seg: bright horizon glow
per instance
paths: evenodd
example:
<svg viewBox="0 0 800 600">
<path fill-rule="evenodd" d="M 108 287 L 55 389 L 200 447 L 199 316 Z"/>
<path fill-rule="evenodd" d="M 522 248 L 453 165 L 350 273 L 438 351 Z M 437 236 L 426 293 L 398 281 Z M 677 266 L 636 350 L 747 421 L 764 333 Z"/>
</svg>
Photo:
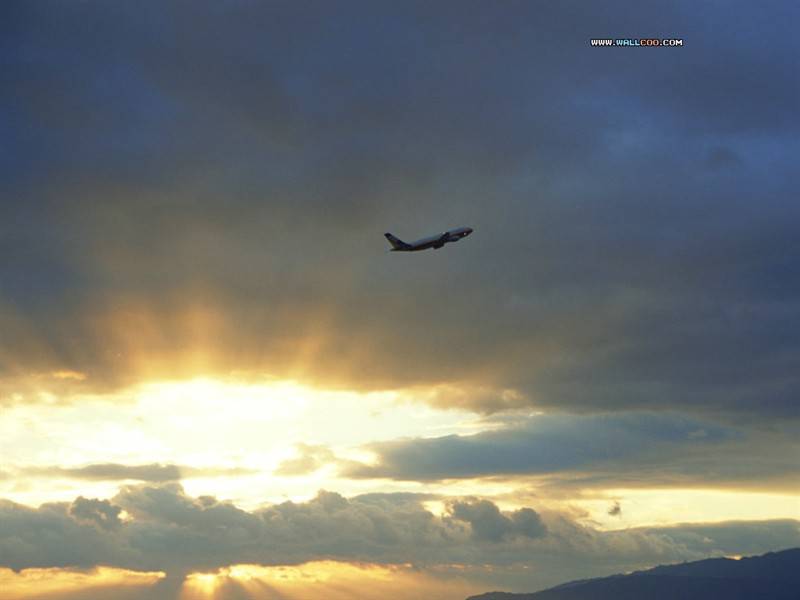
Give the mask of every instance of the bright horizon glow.
<svg viewBox="0 0 800 600">
<path fill-rule="evenodd" d="M 53 568 L 38 568 L 24 569 L 18 573 L 6 568 L 0 568 L 0 586 L 4 600 L 23 600 L 34 595 L 58 594 L 90 590 L 94 588 L 152 586 L 166 577 L 166 573 L 137 571 L 101 566 L 90 570 L 80 570 Z"/>
<path fill-rule="evenodd" d="M 54 405 L 33 404 L 12 406 L 0 414 L 0 448 L 9 467 L 21 470 L 17 477 L 0 480 L 0 494 L 13 501 L 33 506 L 52 501 L 71 501 L 79 495 L 109 499 L 117 493 L 121 480 L 81 480 L 57 474 L 43 477 L 24 470 L 49 467 L 76 468 L 91 464 L 117 463 L 124 465 L 175 464 L 198 470 L 181 478 L 184 487 L 191 496 L 210 495 L 227 499 L 248 510 L 266 503 L 309 500 L 322 488 L 353 496 L 361 493 L 409 491 L 458 496 L 499 497 L 498 504 L 508 510 L 526 505 L 512 500 L 517 490 L 531 486 L 525 478 L 506 477 L 495 481 L 477 479 L 436 482 L 406 482 L 383 480 L 352 480 L 340 478 L 333 463 L 296 477 L 274 474 L 281 462 L 298 457 L 298 444 L 325 446 L 340 459 L 369 461 L 371 456 L 360 447 L 371 442 L 408 437 L 434 437 L 451 434 L 470 434 L 495 428 L 497 424 L 483 422 L 481 416 L 464 410 L 434 408 L 416 401 L 416 395 L 437 394 L 437 388 L 364 393 L 344 390 L 325 390 L 270 378 L 260 382 L 201 377 L 184 380 L 167 380 L 143 383 L 103 397 L 92 396 Z M 800 517 L 800 504 L 795 494 L 692 489 L 610 489 L 592 498 L 539 498 L 538 507 L 572 507 L 586 513 L 584 520 L 604 530 L 674 523 Z M 623 502 L 620 516 L 608 515 L 608 507 L 616 498 Z M 427 503 L 434 513 L 441 514 L 444 504 L 439 501 Z M 213 475 L 203 475 L 203 469 L 219 471 Z"/>
<path fill-rule="evenodd" d="M 431 408 L 414 400 L 414 391 L 363 392 L 316 389 L 291 381 L 266 380 L 258 383 L 194 377 L 184 381 L 162 381 L 143 383 L 110 395 L 73 398 L 58 404 L 14 404 L 0 414 L 0 449 L 9 468 L 21 470 L 13 485 L 0 479 L 2 496 L 32 506 L 46 501 L 71 500 L 77 493 L 106 497 L 113 495 L 120 482 L 49 477 L 44 485 L 37 484 L 39 477 L 25 473 L 25 469 L 41 467 L 79 468 L 89 464 L 174 464 L 199 469 L 228 469 L 249 470 L 251 474 L 205 477 L 201 473 L 187 478 L 183 484 L 191 494 L 214 494 L 249 507 L 268 501 L 303 500 L 314 496 L 318 489 L 325 487 L 352 493 L 375 490 L 374 482 L 341 480 L 330 466 L 296 476 L 279 476 L 272 473 L 284 460 L 296 458 L 299 444 L 326 446 L 340 458 L 365 461 L 371 457 L 359 447 L 370 442 L 423 435 L 431 437 L 474 430 L 479 417 L 465 410 Z M 406 489 L 420 487 L 412 483 L 384 483 L 381 490 Z"/>
<path fill-rule="evenodd" d="M 624 529 L 630 527 L 666 526 L 678 523 L 715 523 L 734 520 L 800 519 L 800 499 L 797 495 L 765 492 L 753 492 L 734 490 L 658 488 L 654 489 L 613 489 L 602 492 L 609 498 L 601 500 L 574 501 L 575 505 L 587 510 L 600 529 L 607 530 Z M 610 516 L 607 511 L 613 499 L 622 499 L 620 516 Z"/>
<path fill-rule="evenodd" d="M 313 561 L 295 566 L 265 566 L 248 564 L 232 565 L 213 572 L 193 573 L 187 576 L 179 596 L 180 600 L 214 600 L 223 589 L 238 589 L 247 597 L 255 597 L 266 590 L 272 590 L 277 597 L 295 600 L 325 597 L 334 600 L 348 600 L 352 598 L 363 598 L 369 600 L 381 600 L 388 597 L 413 600 L 423 597 L 439 600 L 453 597 L 454 592 L 465 597 L 483 588 L 462 575 L 437 577 L 422 573 L 411 565 L 403 564 L 375 564 L 333 561 Z"/>
<path fill-rule="evenodd" d="M 400 564 L 383 565 L 353 562 L 325 561 L 314 561 L 294 566 L 267 566 L 248 564 L 231 565 L 214 571 L 189 573 L 179 585 L 176 600 L 213 600 L 227 590 L 236 590 L 248 597 L 263 597 L 265 590 L 280 593 L 279 597 L 294 600 L 323 597 L 338 600 L 346 600 L 357 597 L 369 600 L 380 600 L 389 597 L 405 600 L 416 600 L 421 597 L 442 600 L 452 597 L 453 592 L 464 597 L 482 591 L 481 584 L 466 577 L 464 573 L 447 573 L 436 575 L 422 573 L 410 565 Z M 25 569 L 17 573 L 9 569 L 0 568 L 0 588 L 3 592 L 3 600 L 21 600 L 50 593 L 67 595 L 71 598 L 77 598 L 79 594 L 99 590 L 113 598 L 114 591 L 141 589 L 142 594 L 134 597 L 147 597 L 147 589 L 165 581 L 167 574 L 160 572 L 144 572 L 106 567 L 98 567 L 87 571 L 61 568 Z"/>
</svg>

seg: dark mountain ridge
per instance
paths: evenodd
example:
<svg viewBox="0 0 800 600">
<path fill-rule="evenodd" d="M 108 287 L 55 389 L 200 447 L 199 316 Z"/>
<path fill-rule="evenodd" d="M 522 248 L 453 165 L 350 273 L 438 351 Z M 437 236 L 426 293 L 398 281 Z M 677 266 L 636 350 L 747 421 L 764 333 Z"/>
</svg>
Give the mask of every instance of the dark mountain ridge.
<svg viewBox="0 0 800 600">
<path fill-rule="evenodd" d="M 800 600 L 800 548 L 796 548 L 743 559 L 717 558 L 672 565 L 666 565 L 625 575 L 615 575 L 608 577 L 570 582 L 540 592 L 519 594 L 500 592 L 492 592 L 471 597 L 466 600 L 638 600 L 644 598 L 651 600 L 679 599 L 684 600 L 706 600 L 712 598 L 731 600 L 757 599 L 762 600 Z"/>
</svg>

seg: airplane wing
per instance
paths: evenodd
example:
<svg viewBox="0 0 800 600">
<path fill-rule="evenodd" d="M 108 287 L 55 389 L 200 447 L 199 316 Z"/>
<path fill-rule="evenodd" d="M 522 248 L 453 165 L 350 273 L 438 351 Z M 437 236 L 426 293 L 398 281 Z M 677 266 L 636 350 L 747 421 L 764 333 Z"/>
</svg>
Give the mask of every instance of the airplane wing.
<svg viewBox="0 0 800 600">
<path fill-rule="evenodd" d="M 442 248 L 447 241 L 449 241 L 449 233 L 445 231 L 439 238 L 432 246 L 434 249 L 438 249 Z"/>
</svg>

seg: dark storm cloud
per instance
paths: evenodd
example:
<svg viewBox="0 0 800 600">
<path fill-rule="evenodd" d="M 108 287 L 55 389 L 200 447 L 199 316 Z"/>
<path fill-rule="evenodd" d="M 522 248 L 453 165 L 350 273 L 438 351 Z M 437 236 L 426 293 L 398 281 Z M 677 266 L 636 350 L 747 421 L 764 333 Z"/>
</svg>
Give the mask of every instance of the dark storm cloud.
<svg viewBox="0 0 800 600">
<path fill-rule="evenodd" d="M 742 438 L 738 431 L 671 415 L 643 414 L 624 414 L 586 417 L 558 415 L 519 417 L 516 424 L 502 429 L 470 435 L 451 435 L 442 437 L 409 439 L 377 443 L 368 447 L 379 456 L 376 465 L 349 464 L 344 474 L 356 477 L 383 477 L 424 480 L 502 475 L 539 474 L 589 470 L 597 476 L 606 468 L 625 471 L 644 464 L 649 469 L 653 460 L 659 458 L 668 464 L 687 452 L 707 454 L 723 443 Z"/>
<path fill-rule="evenodd" d="M 81 520 L 93 522 L 102 529 L 112 529 L 117 528 L 121 525 L 120 514 L 122 510 L 121 508 L 112 504 L 108 500 L 88 499 L 79 496 L 71 505 L 69 509 L 70 516 L 79 521 Z"/>
<path fill-rule="evenodd" d="M 479 500 L 470 502 L 458 501 L 451 503 L 449 507 L 453 518 L 470 523 L 473 539 L 483 541 L 501 542 L 504 538 L 520 535 L 531 538 L 542 537 L 546 532 L 546 527 L 537 513 L 531 509 L 525 508 L 515 511 L 508 516 L 502 514 L 495 504 L 487 500 Z"/>
<path fill-rule="evenodd" d="M 767 420 L 796 415 L 800 327 L 797 181 L 798 41 L 791 28 L 799 9 L 784 4 L 713 3 L 653 6 L 463 2 L 430 6 L 424 3 L 185 3 L 133 5 L 47 2 L 10 4 L 2 24 L 1 177 L 4 217 L 0 222 L 0 328 L 0 369 L 8 377 L 67 368 L 87 373 L 86 385 L 98 389 L 181 368 L 180 352 L 206 343 L 207 369 L 269 372 L 317 383 L 375 388 L 448 383 L 481 393 L 436 396 L 436 402 L 488 411 L 521 404 L 575 411 L 666 407 Z M 382 254 L 384 230 L 409 238 L 460 224 L 475 226 L 474 237 L 437 253 L 395 257 Z M 683 37 L 684 48 L 590 48 L 591 37 Z"/>
<path fill-rule="evenodd" d="M 424 509 L 419 498 L 345 498 L 333 492 L 321 492 L 309 502 L 279 504 L 248 512 L 209 496 L 189 497 L 176 483 L 157 486 L 124 487 L 112 501 L 79 498 L 72 503 L 46 504 L 36 509 L 6 502 L 0 504 L 0 564 L 16 570 L 31 567 L 90 567 L 99 564 L 137 570 L 153 570 L 176 574 L 194 570 L 211 570 L 231 564 L 296 564 L 315 559 L 353 560 L 377 563 L 412 563 L 422 568 L 457 563 L 468 565 L 534 565 L 538 584 L 553 583 L 568 570 L 572 577 L 723 554 L 760 552 L 800 544 L 800 530 L 796 521 L 741 522 L 602 532 L 579 524 L 559 514 L 541 515 L 529 507 L 506 513 L 488 501 L 473 498 L 452 500 L 445 515 L 437 516 Z"/>
<path fill-rule="evenodd" d="M 472 435 L 453 435 L 429 438 L 412 438 L 375 443 L 365 447 L 376 454 L 375 464 L 339 461 L 341 475 L 357 478 L 385 478 L 422 481 L 490 477 L 531 477 L 540 492 L 557 496 L 559 492 L 620 487 L 690 487 L 796 491 L 800 486 L 796 465 L 799 449 L 796 428 L 790 427 L 765 431 L 726 427 L 673 414 L 620 413 L 592 416 L 560 415 L 555 414 L 532 416 L 510 415 L 498 420 L 504 426 Z"/>
<path fill-rule="evenodd" d="M 201 468 L 170 464 L 160 464 L 156 463 L 139 465 L 126 465 L 114 463 L 101 463 L 88 465 L 81 467 L 65 467 L 53 466 L 24 468 L 21 472 L 26 475 L 42 477 L 108 481 L 121 480 L 134 480 L 150 482 L 166 482 L 189 478 L 206 477 L 231 477 L 254 474 L 253 470 L 237 468 Z"/>
</svg>

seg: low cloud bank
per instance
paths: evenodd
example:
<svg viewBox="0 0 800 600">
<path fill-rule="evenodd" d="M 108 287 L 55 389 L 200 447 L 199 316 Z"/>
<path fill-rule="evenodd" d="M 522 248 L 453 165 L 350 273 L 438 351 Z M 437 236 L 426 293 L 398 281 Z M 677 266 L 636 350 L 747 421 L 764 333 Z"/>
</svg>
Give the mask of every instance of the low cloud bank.
<svg viewBox="0 0 800 600">
<path fill-rule="evenodd" d="M 348 498 L 324 490 L 308 502 L 271 505 L 250 512 L 210 496 L 190 497 L 179 484 L 124 486 L 113 499 L 78 498 L 71 503 L 52 503 L 33 508 L 6 501 L 0 502 L 0 565 L 17 570 L 35 567 L 68 567 L 89 568 L 99 565 L 142 571 L 177 573 L 214 569 L 233 564 L 292 565 L 318 560 L 354 561 L 387 564 L 412 563 L 424 569 L 456 564 L 507 566 L 525 564 L 566 576 L 587 572 L 587 563 L 595 571 L 627 570 L 653 564 L 701 558 L 705 556 L 759 552 L 800 545 L 800 522 L 791 520 L 693 525 L 601 532 L 557 513 L 541 513 L 530 507 L 504 513 L 489 500 L 474 498 L 447 499 L 443 515 L 432 514 L 422 503 L 430 496 L 407 494 L 373 494 Z"/>
</svg>

